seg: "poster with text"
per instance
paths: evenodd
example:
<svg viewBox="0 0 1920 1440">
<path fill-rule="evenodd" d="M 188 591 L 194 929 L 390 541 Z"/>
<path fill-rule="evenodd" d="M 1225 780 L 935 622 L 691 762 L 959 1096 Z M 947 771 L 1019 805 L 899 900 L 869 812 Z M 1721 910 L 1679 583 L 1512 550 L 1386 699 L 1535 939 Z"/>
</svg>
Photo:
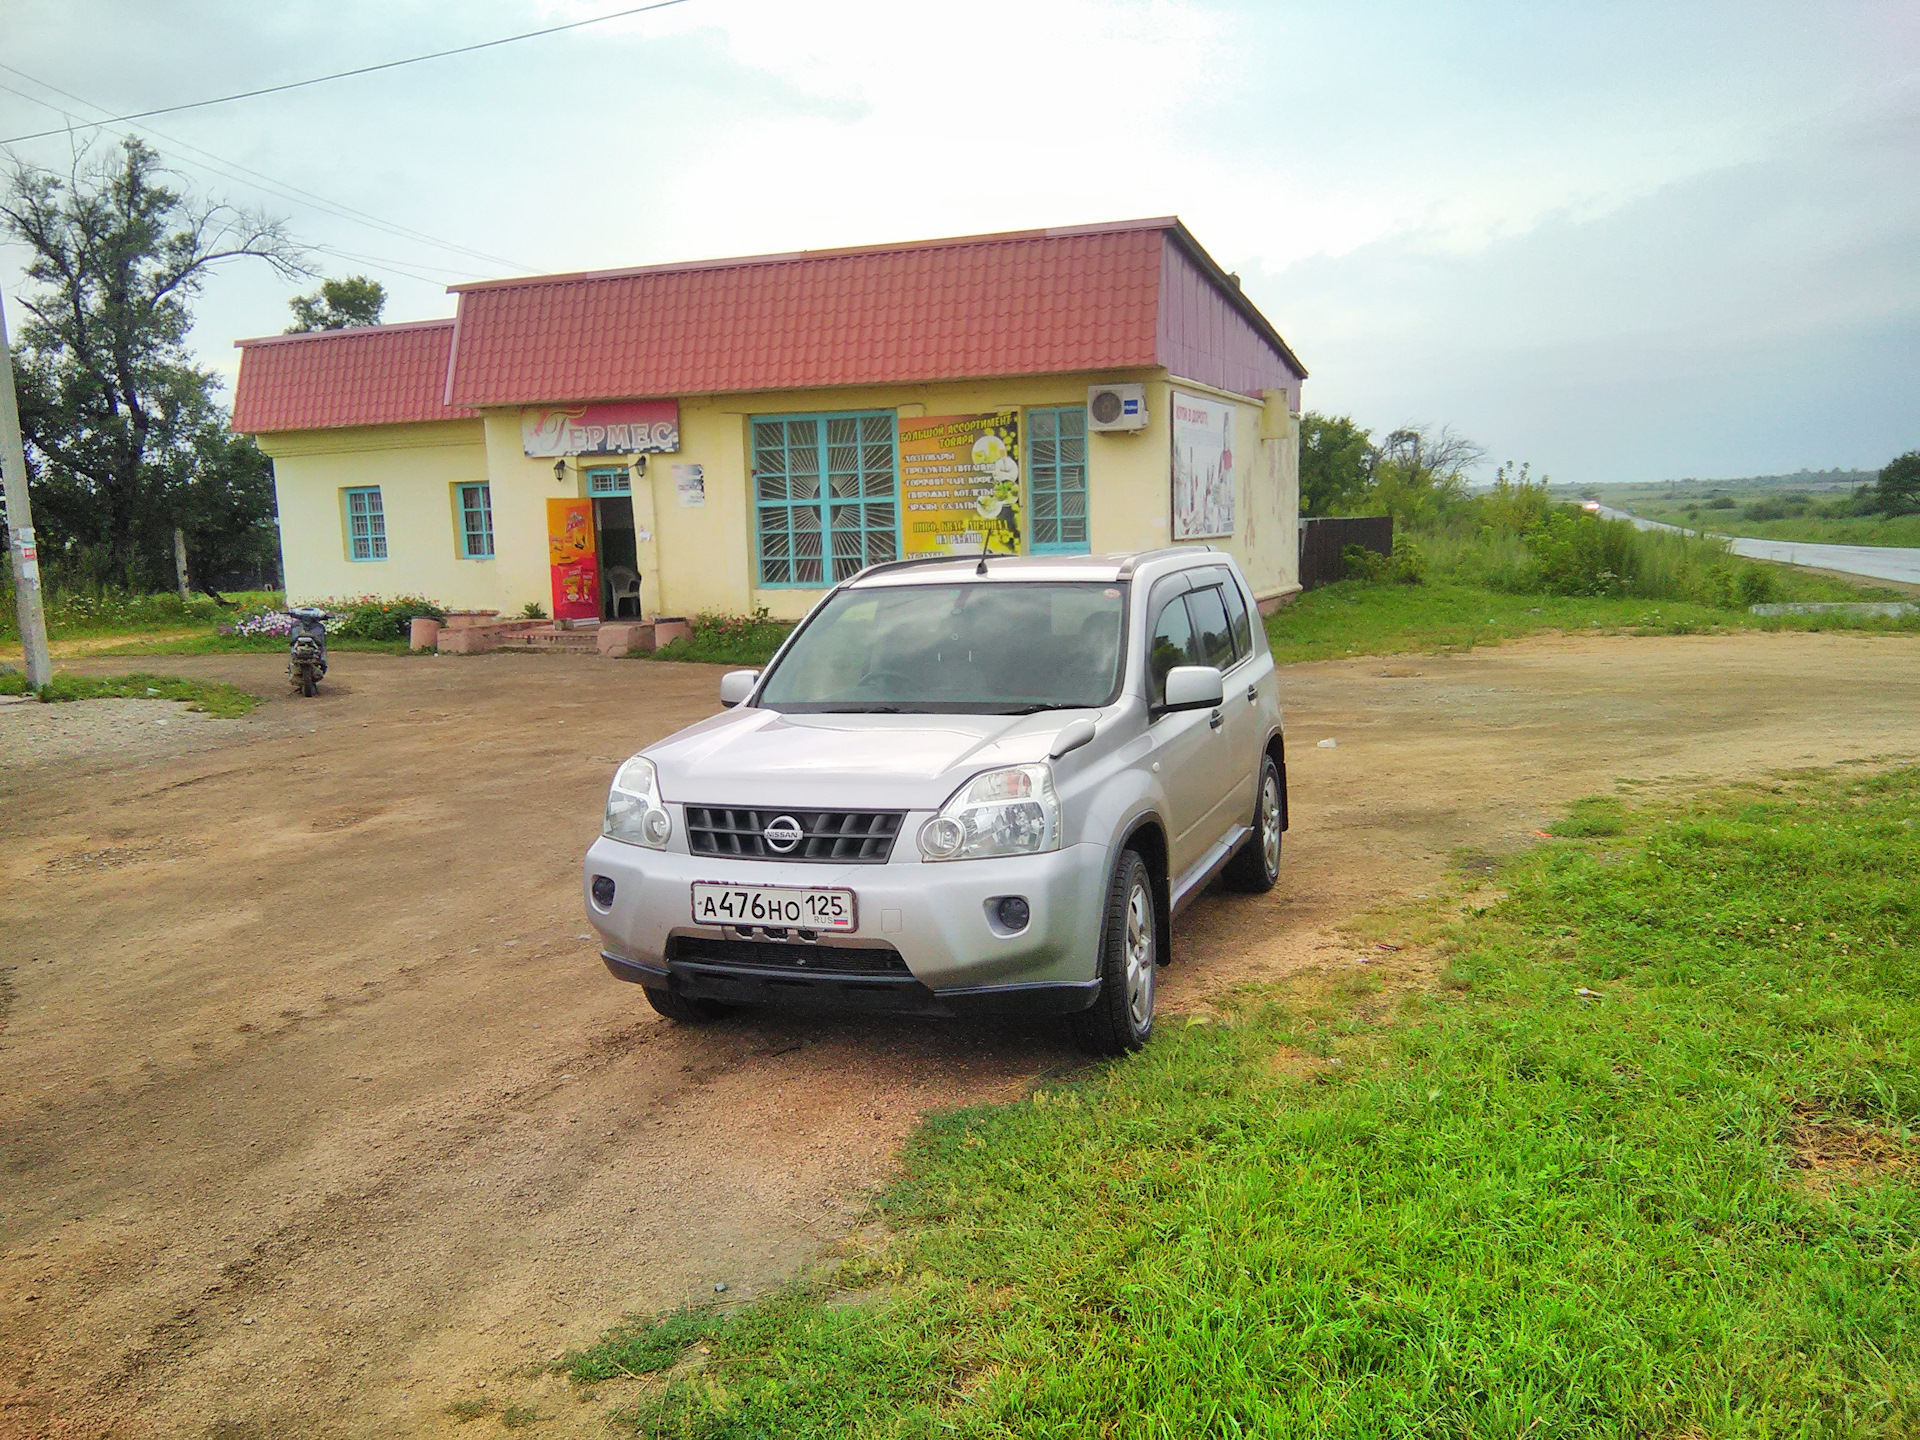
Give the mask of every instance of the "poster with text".
<svg viewBox="0 0 1920 1440">
<path fill-rule="evenodd" d="M 593 502 L 588 499 L 550 499 L 546 500 L 553 613 L 554 620 L 599 620 L 601 613 L 599 570 L 593 518 Z"/>
<path fill-rule="evenodd" d="M 1019 554 L 1022 547 L 1022 499 L 1019 412 L 1006 410 L 982 414 L 916 418 L 899 422 L 899 458 L 904 516 L 903 552 L 908 556 L 936 554 Z"/>
<path fill-rule="evenodd" d="M 1234 532 L 1235 485 L 1233 440 L 1236 417 L 1234 405 L 1214 399 L 1191 396 L 1177 391 L 1172 396 L 1172 534 L 1175 541 L 1228 536 Z"/>
</svg>

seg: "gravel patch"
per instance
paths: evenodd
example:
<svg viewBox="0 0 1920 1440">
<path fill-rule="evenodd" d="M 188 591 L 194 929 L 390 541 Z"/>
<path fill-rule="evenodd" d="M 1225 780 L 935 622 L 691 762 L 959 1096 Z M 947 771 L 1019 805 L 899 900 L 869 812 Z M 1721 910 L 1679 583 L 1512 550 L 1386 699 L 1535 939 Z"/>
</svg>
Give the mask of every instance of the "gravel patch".
<svg viewBox="0 0 1920 1440">
<path fill-rule="evenodd" d="M 217 718 L 170 701 L 135 699 L 104 699 L 45 704 L 29 699 L 0 701 L 0 773 L 9 774 L 51 764 L 109 758 L 126 765 L 205 748 L 239 734 L 245 721 Z"/>
</svg>

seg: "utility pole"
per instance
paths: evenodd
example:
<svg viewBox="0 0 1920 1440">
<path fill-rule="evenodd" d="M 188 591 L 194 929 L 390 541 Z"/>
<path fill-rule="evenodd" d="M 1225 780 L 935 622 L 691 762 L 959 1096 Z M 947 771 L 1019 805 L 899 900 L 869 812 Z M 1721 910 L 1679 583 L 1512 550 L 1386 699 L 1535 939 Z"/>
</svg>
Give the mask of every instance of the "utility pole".
<svg viewBox="0 0 1920 1440">
<path fill-rule="evenodd" d="M 52 676 L 23 445 L 4 310 L 4 296 L 0 294 L 0 481 L 4 484 L 13 576 L 27 680 L 36 689 L 48 683 Z"/>
</svg>

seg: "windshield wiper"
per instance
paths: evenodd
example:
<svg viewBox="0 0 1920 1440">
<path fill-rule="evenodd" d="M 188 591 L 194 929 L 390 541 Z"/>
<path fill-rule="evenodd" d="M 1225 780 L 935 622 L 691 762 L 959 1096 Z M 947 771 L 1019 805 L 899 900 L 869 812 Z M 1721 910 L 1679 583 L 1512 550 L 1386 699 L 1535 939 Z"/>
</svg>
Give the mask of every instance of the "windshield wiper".
<svg viewBox="0 0 1920 1440">
<path fill-rule="evenodd" d="M 1041 702 L 1020 707 L 991 712 L 997 714 L 1011 716 L 1023 716 L 1045 711 L 1075 709 L 1096 708 L 1079 702 Z"/>
</svg>

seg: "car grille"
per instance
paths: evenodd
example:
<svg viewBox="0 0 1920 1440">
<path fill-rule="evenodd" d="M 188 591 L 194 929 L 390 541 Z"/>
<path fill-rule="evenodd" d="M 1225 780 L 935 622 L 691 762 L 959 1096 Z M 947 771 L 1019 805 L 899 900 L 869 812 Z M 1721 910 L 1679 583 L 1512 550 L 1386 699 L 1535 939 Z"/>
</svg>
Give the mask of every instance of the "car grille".
<svg viewBox="0 0 1920 1440">
<path fill-rule="evenodd" d="M 911 972 L 897 951 L 890 947 L 852 947 L 823 944 L 794 944 L 738 939 L 716 939 L 700 936 L 676 936 L 669 941 L 668 961 L 842 974 L 910 976 Z"/>
<path fill-rule="evenodd" d="M 689 847 L 692 854 L 768 860 L 879 864 L 887 861 L 906 815 L 901 811 L 857 812 L 778 809 L 742 809 L 690 806 L 685 808 Z M 803 838 L 789 852 L 778 852 L 767 843 L 763 832 L 772 821 L 784 817 L 798 822 Z"/>
</svg>

